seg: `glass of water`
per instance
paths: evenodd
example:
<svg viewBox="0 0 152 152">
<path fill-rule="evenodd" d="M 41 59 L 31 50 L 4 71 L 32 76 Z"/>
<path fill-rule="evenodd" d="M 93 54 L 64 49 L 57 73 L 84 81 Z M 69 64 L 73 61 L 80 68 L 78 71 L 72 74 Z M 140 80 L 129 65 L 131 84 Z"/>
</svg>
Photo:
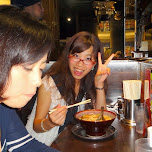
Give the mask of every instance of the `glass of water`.
<svg viewBox="0 0 152 152">
<path fill-rule="evenodd" d="M 135 107 L 135 116 L 136 128 L 136 132 L 142 134 L 143 134 L 144 119 L 144 104 L 142 103 L 138 104 L 136 104 Z"/>
</svg>

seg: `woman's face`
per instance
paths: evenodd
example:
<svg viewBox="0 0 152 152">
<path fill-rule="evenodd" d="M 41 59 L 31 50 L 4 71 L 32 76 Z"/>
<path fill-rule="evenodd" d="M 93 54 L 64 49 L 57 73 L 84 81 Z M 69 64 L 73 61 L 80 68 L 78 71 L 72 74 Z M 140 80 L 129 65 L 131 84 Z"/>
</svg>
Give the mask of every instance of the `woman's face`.
<svg viewBox="0 0 152 152">
<path fill-rule="evenodd" d="M 33 97 L 36 92 L 37 86 L 38 88 L 41 84 L 41 81 L 42 71 L 45 67 L 47 58 L 47 55 L 44 56 L 44 57 L 37 62 L 31 65 L 24 65 L 26 64 L 21 65 L 13 66 L 10 72 L 10 74 L 7 88 L 2 97 L 7 98 L 6 100 L 2 101 L 4 104 L 10 107 L 16 108 L 20 108 L 26 105 L 29 100 Z"/>
<path fill-rule="evenodd" d="M 72 75 L 75 79 L 76 80 L 80 80 L 89 73 L 94 66 L 95 64 L 95 60 L 93 56 L 93 46 L 91 46 L 91 47 L 83 52 L 79 53 L 75 53 L 74 55 L 75 56 L 71 55 L 72 57 L 69 58 L 69 67 Z M 88 63 L 90 64 L 86 64 L 83 62 L 86 62 L 83 60 L 89 61 Z M 79 57 L 80 60 L 78 61 L 76 61 L 75 60 L 76 57 L 77 59 L 78 60 Z"/>
</svg>

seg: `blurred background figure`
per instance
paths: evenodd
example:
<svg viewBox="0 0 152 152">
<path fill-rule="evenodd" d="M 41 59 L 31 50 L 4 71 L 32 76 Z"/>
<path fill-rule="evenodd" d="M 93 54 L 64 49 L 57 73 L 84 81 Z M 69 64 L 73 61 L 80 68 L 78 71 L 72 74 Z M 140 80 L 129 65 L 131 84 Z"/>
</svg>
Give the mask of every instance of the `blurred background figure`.
<svg viewBox="0 0 152 152">
<path fill-rule="evenodd" d="M 42 19 L 44 13 L 44 9 L 42 5 L 41 0 L 11 0 L 11 4 L 16 6 L 31 14 L 32 16 L 38 18 L 38 19 Z"/>
</svg>

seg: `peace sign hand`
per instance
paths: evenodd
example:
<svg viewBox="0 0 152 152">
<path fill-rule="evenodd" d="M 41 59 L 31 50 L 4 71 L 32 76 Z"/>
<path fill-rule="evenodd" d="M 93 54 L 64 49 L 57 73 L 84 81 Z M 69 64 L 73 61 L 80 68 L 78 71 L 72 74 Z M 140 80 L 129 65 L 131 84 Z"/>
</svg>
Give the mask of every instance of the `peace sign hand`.
<svg viewBox="0 0 152 152">
<path fill-rule="evenodd" d="M 115 55 L 116 54 L 113 54 L 106 60 L 105 64 L 102 64 L 101 58 L 101 54 L 102 53 L 98 52 L 98 68 L 97 72 L 95 76 L 95 87 L 102 88 L 104 86 L 104 82 L 107 77 L 110 73 L 110 68 L 107 68 L 107 66 L 112 59 Z"/>
</svg>

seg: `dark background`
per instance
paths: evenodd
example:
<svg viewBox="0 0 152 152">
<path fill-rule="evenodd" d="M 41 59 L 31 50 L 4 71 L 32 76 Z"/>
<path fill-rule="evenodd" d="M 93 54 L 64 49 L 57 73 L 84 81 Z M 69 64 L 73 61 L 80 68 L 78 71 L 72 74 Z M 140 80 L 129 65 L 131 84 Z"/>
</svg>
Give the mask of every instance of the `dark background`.
<svg viewBox="0 0 152 152">
<path fill-rule="evenodd" d="M 68 37 L 70 37 L 76 33 L 80 31 L 88 31 L 94 33 L 96 33 L 97 20 L 94 11 L 93 6 L 92 4 L 93 0 L 59 0 L 59 5 L 60 23 L 60 39 L 64 39 Z M 68 17 L 70 17 L 72 18 L 71 22 L 67 22 L 66 18 Z"/>
</svg>

